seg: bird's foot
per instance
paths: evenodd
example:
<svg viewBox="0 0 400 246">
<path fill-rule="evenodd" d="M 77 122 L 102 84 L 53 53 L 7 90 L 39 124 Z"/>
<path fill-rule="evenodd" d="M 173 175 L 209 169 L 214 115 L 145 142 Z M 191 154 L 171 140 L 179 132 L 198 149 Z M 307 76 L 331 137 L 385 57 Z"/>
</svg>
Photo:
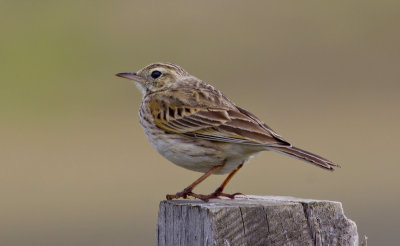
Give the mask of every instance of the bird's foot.
<svg viewBox="0 0 400 246">
<path fill-rule="evenodd" d="M 192 189 L 188 188 L 185 188 L 184 190 L 175 194 L 176 195 L 171 195 L 167 194 L 166 197 L 167 200 L 177 199 L 182 198 L 186 199 L 187 197 L 188 196 L 192 196 L 193 192 L 192 194 Z"/>
<path fill-rule="evenodd" d="M 232 194 L 221 193 L 219 196 L 222 196 L 227 197 L 231 199 L 235 199 L 235 196 L 241 195 L 245 195 L 239 192 L 236 193 Z"/>
<path fill-rule="evenodd" d="M 231 199 L 233 199 L 238 195 L 244 195 L 241 193 L 227 194 L 222 192 L 222 190 L 218 189 L 214 192 L 210 194 L 206 195 L 199 194 L 193 193 L 191 189 L 184 189 L 183 191 L 179 192 L 174 195 L 168 195 L 166 196 L 167 200 L 182 198 L 186 199 L 189 196 L 199 199 L 205 202 L 207 202 L 211 199 L 219 199 L 219 197 L 227 197 Z"/>
<path fill-rule="evenodd" d="M 219 199 L 221 197 L 227 197 L 231 199 L 233 199 L 238 195 L 244 195 L 241 193 L 237 193 L 231 194 L 221 193 L 223 192 L 217 193 L 215 192 L 208 195 L 195 194 L 195 193 L 190 194 L 190 196 L 194 197 L 201 200 L 205 202 L 207 202 L 211 199 Z"/>
</svg>

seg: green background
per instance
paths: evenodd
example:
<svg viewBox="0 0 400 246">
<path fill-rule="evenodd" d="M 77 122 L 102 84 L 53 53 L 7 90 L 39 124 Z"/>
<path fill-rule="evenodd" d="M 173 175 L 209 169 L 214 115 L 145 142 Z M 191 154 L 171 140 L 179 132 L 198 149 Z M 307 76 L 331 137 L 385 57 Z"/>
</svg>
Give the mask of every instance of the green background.
<svg viewBox="0 0 400 246">
<path fill-rule="evenodd" d="M 342 168 L 332 173 L 275 153 L 262 153 L 245 166 L 227 187 L 227 192 L 263 195 L 283 195 L 342 201 L 347 216 L 357 223 L 360 235 L 368 235 L 370 245 L 394 245 L 398 240 L 400 213 L 399 149 L 400 101 L 400 1 L 394 1 L 182 1 L 12 1 L 2 0 L 0 7 L 0 245 L 56 245 L 154 245 L 158 204 L 166 194 L 179 191 L 200 175 L 173 165 L 156 153 L 146 139 L 138 122 L 137 111 L 142 97 L 131 82 L 115 77 L 114 73 L 135 71 L 152 62 L 163 61 L 177 63 L 194 75 L 214 85 L 239 105 L 253 112 L 290 142 L 341 164 Z M 214 175 L 196 190 L 205 193 L 213 191 L 224 177 Z"/>
</svg>

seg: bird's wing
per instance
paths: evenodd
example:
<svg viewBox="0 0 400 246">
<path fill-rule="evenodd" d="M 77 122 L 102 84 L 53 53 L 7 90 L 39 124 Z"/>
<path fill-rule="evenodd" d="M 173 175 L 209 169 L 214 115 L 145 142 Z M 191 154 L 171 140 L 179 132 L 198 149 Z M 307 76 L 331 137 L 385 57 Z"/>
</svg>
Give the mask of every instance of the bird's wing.
<svg viewBox="0 0 400 246">
<path fill-rule="evenodd" d="M 156 125 L 161 129 L 169 133 L 183 134 L 187 136 L 215 141 L 233 143 L 268 146 L 290 146 L 290 144 L 283 139 L 254 115 L 243 109 L 236 106 L 218 91 L 212 87 L 199 91 L 191 89 L 186 91 L 181 89 L 179 92 L 173 91 L 166 91 L 160 92 L 147 98 L 147 103 Z"/>
</svg>

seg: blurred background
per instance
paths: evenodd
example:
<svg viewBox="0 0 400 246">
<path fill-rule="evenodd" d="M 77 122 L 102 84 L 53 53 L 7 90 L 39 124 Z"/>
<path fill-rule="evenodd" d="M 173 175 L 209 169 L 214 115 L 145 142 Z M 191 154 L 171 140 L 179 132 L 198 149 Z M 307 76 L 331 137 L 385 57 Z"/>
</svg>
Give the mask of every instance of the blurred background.
<svg viewBox="0 0 400 246">
<path fill-rule="evenodd" d="M 166 61 L 178 64 L 194 75 L 216 86 L 236 103 L 256 114 L 286 139 L 297 145 L 341 164 L 342 168 L 332 173 L 275 153 L 261 153 L 240 171 L 227 187 L 227 192 L 263 195 L 280 195 L 341 201 L 347 216 L 357 223 L 360 235 L 368 235 L 370 245 L 392 245 L 398 240 L 400 213 L 399 175 L 400 103 L 400 1 L 394 1 L 246 1 L 206 1 L 198 2 L 176 1 L 13 1 L 5 0 L 0 3 L 0 113 L 0 245 L 20 246 L 53 245 L 154 245 L 158 204 L 169 193 L 180 191 L 201 175 L 173 165 L 158 154 L 147 141 L 138 122 L 138 111 L 141 95 L 130 81 L 115 77 L 114 73 L 135 71 L 152 62 Z M 225 176 L 212 176 L 195 191 L 206 193 L 214 190 Z"/>
</svg>

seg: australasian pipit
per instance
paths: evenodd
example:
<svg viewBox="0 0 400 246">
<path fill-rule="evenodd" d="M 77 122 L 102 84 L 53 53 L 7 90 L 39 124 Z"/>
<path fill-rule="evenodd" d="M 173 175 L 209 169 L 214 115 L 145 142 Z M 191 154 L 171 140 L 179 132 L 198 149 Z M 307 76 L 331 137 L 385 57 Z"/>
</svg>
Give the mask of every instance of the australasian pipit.
<svg viewBox="0 0 400 246">
<path fill-rule="evenodd" d="M 239 192 L 231 195 L 223 193 L 223 189 L 232 177 L 250 157 L 262 151 L 270 150 L 285 154 L 305 161 L 328 170 L 333 170 L 333 166 L 340 166 L 324 158 L 293 146 L 250 112 L 238 106 L 225 96 L 217 89 L 205 82 L 191 75 L 179 66 L 169 63 L 156 63 L 147 66 L 137 72 L 129 73 L 119 73 L 117 76 L 133 80 L 143 95 L 142 102 L 139 112 L 140 122 L 148 139 L 156 150 L 163 156 L 175 164 L 184 168 L 204 173 L 201 177 L 182 191 L 172 195 L 167 195 L 167 199 L 194 197 L 207 201 L 211 198 L 217 198 L 222 195 L 233 199 Z M 212 193 L 208 195 L 193 194 L 194 187 L 212 174 L 226 174 L 230 173 L 223 183 Z"/>
</svg>

